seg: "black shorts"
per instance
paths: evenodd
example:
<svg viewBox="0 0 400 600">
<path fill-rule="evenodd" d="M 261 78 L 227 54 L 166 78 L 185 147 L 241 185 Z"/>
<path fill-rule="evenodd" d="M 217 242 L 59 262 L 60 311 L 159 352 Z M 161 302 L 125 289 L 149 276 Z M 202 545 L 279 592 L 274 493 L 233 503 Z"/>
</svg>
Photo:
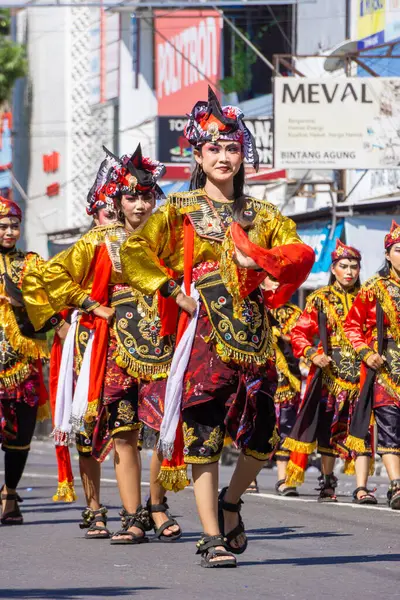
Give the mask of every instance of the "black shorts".
<svg viewBox="0 0 400 600">
<path fill-rule="evenodd" d="M 225 424 L 228 408 L 223 398 L 217 398 L 211 401 L 188 407 L 182 411 L 184 438 L 184 461 L 188 464 L 204 464 L 217 462 L 221 455 L 225 437 L 229 433 Z M 246 440 L 246 447 L 242 450 L 245 455 L 251 456 L 261 461 L 266 461 L 273 449 L 273 443 L 271 439 L 273 435 L 275 424 L 274 406 L 272 398 L 260 390 L 257 401 L 257 412 L 250 438 Z"/>
<path fill-rule="evenodd" d="M 278 448 L 273 457 L 278 460 L 289 461 L 290 457 L 290 451 L 283 448 L 282 447 L 284 441 L 290 434 L 296 419 L 298 410 L 298 402 L 293 402 L 289 401 L 276 404 L 277 426 L 280 440 Z"/>
<path fill-rule="evenodd" d="M 375 408 L 374 411 L 375 420 L 377 425 L 377 452 L 379 455 L 392 454 L 400 455 L 400 406 L 394 404 Z"/>
</svg>

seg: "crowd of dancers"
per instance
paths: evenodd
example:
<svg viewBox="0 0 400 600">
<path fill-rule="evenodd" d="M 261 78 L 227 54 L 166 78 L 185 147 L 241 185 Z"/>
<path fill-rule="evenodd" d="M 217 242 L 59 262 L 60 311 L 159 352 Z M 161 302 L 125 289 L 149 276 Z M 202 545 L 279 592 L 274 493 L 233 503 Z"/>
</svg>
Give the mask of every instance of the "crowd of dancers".
<svg viewBox="0 0 400 600">
<path fill-rule="evenodd" d="M 194 149 L 195 166 L 189 191 L 164 197 L 160 183 L 166 167 L 142 155 L 141 148 L 119 158 L 107 150 L 87 199 L 87 213 L 93 217 L 93 227 L 72 246 L 49 260 L 16 249 L 23 214 L 13 200 L 0 200 L 0 248 L 1 282 L 0 311 L 0 403 L 1 437 L 5 460 L 5 482 L 1 490 L 2 525 L 23 524 L 17 489 L 26 463 L 36 420 L 48 417 L 49 395 L 59 479 L 55 500 L 69 502 L 76 499 L 68 445 L 75 441 L 86 505 L 80 525 L 86 539 L 108 539 L 111 544 L 139 544 L 147 542 L 150 529 L 161 542 L 174 543 L 183 535 L 179 524 L 169 511 L 164 490 L 179 491 L 189 483 L 186 467 L 190 466 L 196 504 L 203 531 L 196 547 L 203 567 L 236 567 L 236 558 L 248 545 L 241 513 L 242 495 L 253 485 L 266 460 L 276 459 L 278 475 L 277 494 L 296 496 L 311 454 L 317 449 L 322 458 L 318 501 L 336 502 L 334 468 L 337 457 L 344 459 L 345 473 L 357 475 L 353 502 L 373 505 L 378 501 L 366 485 L 376 451 L 381 456 L 389 477 L 388 502 L 391 508 L 400 510 L 400 227 L 394 222 L 382 250 L 385 268 L 362 285 L 359 280 L 361 253 L 338 240 L 332 259 L 330 283 L 309 296 L 304 311 L 289 301 L 311 271 L 315 252 L 300 240 L 294 222 L 280 213 L 274 205 L 245 195 L 245 161 L 258 169 L 258 154 L 239 108 L 221 106 L 210 88 L 207 101 L 197 101 L 188 118 L 184 134 Z M 112 449 L 121 505 L 121 528 L 112 534 L 107 525 L 107 508 L 101 504 L 101 463 Z M 218 491 L 218 463 L 227 439 L 241 451 L 229 485 Z M 148 432 L 153 432 L 149 500 L 142 503 L 140 450 Z M 52 333 L 48 395 L 43 382 L 42 368 Z"/>
</svg>

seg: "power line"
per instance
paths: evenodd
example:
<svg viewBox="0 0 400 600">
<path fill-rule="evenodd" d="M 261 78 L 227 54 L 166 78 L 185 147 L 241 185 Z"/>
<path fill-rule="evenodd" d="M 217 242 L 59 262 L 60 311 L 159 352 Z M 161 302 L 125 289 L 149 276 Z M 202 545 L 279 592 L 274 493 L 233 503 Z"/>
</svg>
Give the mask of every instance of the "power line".
<svg viewBox="0 0 400 600">
<path fill-rule="evenodd" d="M 231 20 L 220 10 L 215 7 L 215 8 L 219 13 L 223 20 L 247 45 L 272 71 L 275 75 L 280 76 L 280 73 L 276 70 L 274 66 L 250 40 L 245 36 L 241 30 L 237 28 Z"/>
<path fill-rule="evenodd" d="M 134 0 L 126 0 L 130 4 L 112 2 L 105 0 L 103 2 L 96 0 L 91 2 L 82 0 L 78 3 L 70 0 L 47 1 L 39 4 L 33 4 L 29 2 L 19 2 L 16 0 L 11 4 L 5 3 L 0 3 L 0 8 L 11 8 L 17 10 L 30 8 L 103 8 L 110 11 L 121 12 L 133 11 L 137 9 L 149 8 L 154 9 L 167 9 L 171 8 L 184 9 L 200 9 L 209 8 L 216 4 L 221 7 L 238 8 L 252 6 L 264 7 L 267 1 L 269 5 L 278 6 L 282 6 L 282 0 L 247 0 L 240 2 L 233 0 L 202 0 L 196 3 L 192 0 L 168 0 L 168 2 L 161 0 L 140 0 L 140 3 Z M 304 4 L 315 4 L 317 0 L 285 0 L 285 4 L 293 5 Z"/>
</svg>

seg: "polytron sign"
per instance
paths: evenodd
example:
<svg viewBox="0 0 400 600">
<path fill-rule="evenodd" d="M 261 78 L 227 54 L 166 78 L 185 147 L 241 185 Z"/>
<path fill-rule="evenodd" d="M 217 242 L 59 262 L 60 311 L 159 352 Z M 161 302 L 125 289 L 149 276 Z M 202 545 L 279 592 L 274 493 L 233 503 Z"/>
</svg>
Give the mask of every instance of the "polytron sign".
<svg viewBox="0 0 400 600">
<path fill-rule="evenodd" d="M 207 83 L 217 85 L 221 77 L 220 68 L 221 58 L 220 54 L 222 21 L 218 12 L 213 10 L 188 10 L 175 12 L 165 11 L 156 11 L 155 16 L 156 91 L 158 102 L 158 115 L 181 116 L 190 111 L 195 102 L 202 99 L 207 99 Z"/>
</svg>

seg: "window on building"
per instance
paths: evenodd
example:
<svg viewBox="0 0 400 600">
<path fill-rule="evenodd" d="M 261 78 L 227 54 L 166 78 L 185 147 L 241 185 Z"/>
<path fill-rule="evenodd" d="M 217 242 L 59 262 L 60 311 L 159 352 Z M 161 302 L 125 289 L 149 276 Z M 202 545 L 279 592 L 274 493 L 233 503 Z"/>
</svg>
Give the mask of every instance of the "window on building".
<svg viewBox="0 0 400 600">
<path fill-rule="evenodd" d="M 273 54 L 293 54 L 293 29 L 292 25 L 293 9 L 292 5 L 273 6 L 269 8 L 250 6 L 224 10 L 225 15 L 246 35 L 269 61 L 273 62 Z M 228 24 L 224 23 L 223 35 L 224 69 L 224 79 L 222 84 L 225 94 L 234 91 L 238 94 L 239 101 L 243 101 L 258 97 L 272 92 L 272 79 L 273 75 L 270 68 L 242 41 L 238 37 Z"/>
</svg>

